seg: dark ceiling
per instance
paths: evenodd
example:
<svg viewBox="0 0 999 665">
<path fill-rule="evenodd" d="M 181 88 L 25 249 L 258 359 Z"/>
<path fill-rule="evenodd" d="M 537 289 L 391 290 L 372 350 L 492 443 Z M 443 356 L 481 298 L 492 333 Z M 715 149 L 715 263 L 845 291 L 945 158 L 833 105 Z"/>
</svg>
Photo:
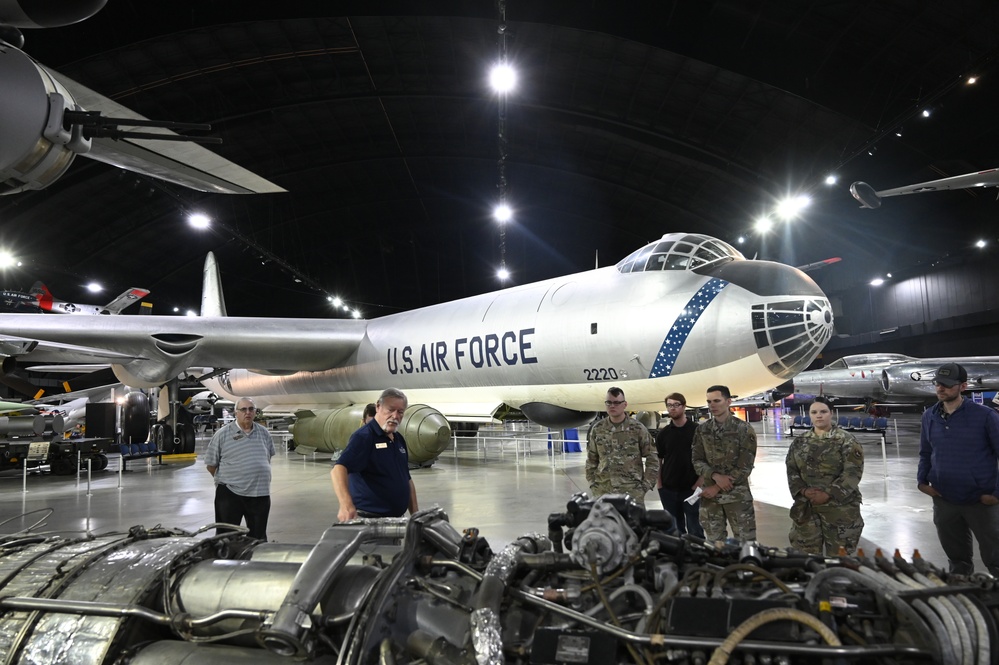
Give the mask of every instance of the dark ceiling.
<svg viewBox="0 0 999 665">
<path fill-rule="evenodd" d="M 499 51 L 499 12 L 494 2 L 255 2 L 111 0 L 100 14 L 73 27 L 27 32 L 25 50 L 39 61 L 150 118 L 211 123 L 222 155 L 289 190 L 284 194 L 237 196 L 202 194 L 79 158 L 62 180 L 45 190 L 0 198 L 0 243 L 18 252 L 26 265 L 4 277 L 8 288 L 45 280 L 58 298 L 88 300 L 80 285 L 95 278 L 115 294 L 129 286 L 149 287 L 155 313 L 198 304 L 203 255 L 215 250 L 222 268 L 230 315 L 328 316 L 325 294 L 340 294 L 368 318 L 496 289 L 501 237 L 490 213 L 499 182 L 498 107 L 485 78 Z M 799 265 L 835 255 L 844 259 L 815 278 L 837 289 L 887 270 L 927 267 L 945 255 L 960 256 L 979 237 L 995 239 L 995 197 L 985 190 L 890 199 L 880 211 L 859 210 L 846 189 L 858 178 L 881 188 L 998 166 L 994 115 L 999 99 L 999 3 L 988 0 L 845 2 L 791 0 L 664 2 L 508 0 L 507 56 L 521 71 L 521 85 L 508 99 L 506 123 L 508 197 L 517 212 L 505 235 L 505 256 L 515 283 L 531 282 L 615 261 L 668 231 L 703 232 L 734 243 L 779 196 L 808 190 L 816 201 L 800 221 L 740 246 L 745 254 Z M 206 233 L 188 228 L 184 213 L 203 210 L 223 226 Z M 822 184 L 830 171 L 841 176 L 836 187 Z M 963 83 L 969 73 L 982 77 L 974 87 Z"/>
</svg>

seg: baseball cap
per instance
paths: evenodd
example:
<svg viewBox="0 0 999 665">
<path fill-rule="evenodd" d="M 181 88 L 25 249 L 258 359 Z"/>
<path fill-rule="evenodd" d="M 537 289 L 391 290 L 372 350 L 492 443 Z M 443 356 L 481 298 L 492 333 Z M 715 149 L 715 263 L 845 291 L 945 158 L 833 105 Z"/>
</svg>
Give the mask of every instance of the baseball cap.
<svg viewBox="0 0 999 665">
<path fill-rule="evenodd" d="M 956 363 L 946 363 L 937 369 L 934 382 L 948 387 L 952 387 L 958 385 L 967 381 L 967 372 L 964 367 Z"/>
</svg>

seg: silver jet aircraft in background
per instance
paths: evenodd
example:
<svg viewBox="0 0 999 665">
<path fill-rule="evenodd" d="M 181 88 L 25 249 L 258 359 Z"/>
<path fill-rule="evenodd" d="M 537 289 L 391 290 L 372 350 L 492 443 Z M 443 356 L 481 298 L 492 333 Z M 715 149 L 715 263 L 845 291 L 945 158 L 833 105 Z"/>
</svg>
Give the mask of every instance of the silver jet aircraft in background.
<svg viewBox="0 0 999 665">
<path fill-rule="evenodd" d="M 969 390 L 980 391 L 999 390 L 999 356 L 918 358 L 900 354 L 884 353 L 869 354 L 844 356 L 821 369 L 802 372 L 793 379 L 795 395 L 824 395 L 833 399 L 902 404 L 919 404 L 937 401 L 934 385 L 935 372 L 941 365 L 952 362 L 962 365 L 968 372 Z"/>
<path fill-rule="evenodd" d="M 214 368 L 216 374 L 202 383 L 228 400 L 250 395 L 265 409 L 300 412 L 295 441 L 322 449 L 345 444 L 339 437 L 357 427 L 361 409 L 386 387 L 397 386 L 409 395 L 410 448 L 417 458 L 440 450 L 413 451 L 422 439 L 432 440 L 431 448 L 448 445 L 449 422 L 491 422 L 513 412 L 545 426 L 563 428 L 583 424 L 601 409 L 608 386 L 623 387 L 631 409 L 660 411 L 664 395 L 675 390 L 696 397 L 712 384 L 723 383 L 740 395 L 757 394 L 786 381 L 811 363 L 830 338 L 834 322 L 828 299 L 810 277 L 796 268 L 779 263 L 749 260 L 727 243 L 704 235 L 673 233 L 640 248 L 615 265 L 368 320 L 341 320 L 226 317 L 214 257 L 207 259 L 201 317 L 61 317 L 26 314 L 0 315 L 0 341 L 39 343 L 21 360 L 80 362 L 79 352 L 111 363 L 118 379 L 132 387 L 160 386 L 191 368 Z"/>
</svg>

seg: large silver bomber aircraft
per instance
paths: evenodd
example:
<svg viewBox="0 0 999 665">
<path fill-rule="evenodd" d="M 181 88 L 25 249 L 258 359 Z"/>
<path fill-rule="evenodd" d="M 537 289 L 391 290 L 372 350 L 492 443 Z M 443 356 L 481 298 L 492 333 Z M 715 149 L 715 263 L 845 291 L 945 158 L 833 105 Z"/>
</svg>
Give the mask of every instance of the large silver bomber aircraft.
<svg viewBox="0 0 999 665">
<path fill-rule="evenodd" d="M 207 261 L 201 317 L 57 317 L 28 314 L 0 314 L 0 337 L 10 351 L 27 351 L 23 360 L 80 362 L 99 358 L 111 363 L 119 380 L 132 387 L 157 387 L 191 368 L 221 368 L 229 370 L 203 383 L 228 400 L 251 395 L 263 409 L 308 410 L 300 420 L 315 418 L 315 429 L 299 423 L 294 437 L 326 451 L 343 444 L 342 431 L 323 423 L 341 418 L 356 428 L 362 406 L 390 385 L 407 391 L 413 428 L 430 425 L 433 440 L 443 420 L 481 422 L 517 409 L 533 422 L 552 427 L 569 427 L 586 422 L 602 405 L 607 387 L 622 386 L 632 409 L 660 410 L 665 394 L 680 390 L 696 403 L 710 384 L 725 383 L 737 394 L 756 394 L 783 382 L 810 364 L 831 336 L 833 318 L 827 298 L 812 279 L 798 269 L 779 263 L 746 259 L 730 245 L 705 235 L 667 234 L 611 266 L 369 320 L 341 320 L 226 317 L 213 257 Z M 414 451 L 414 434 L 409 435 L 411 451 L 417 459 L 440 451 Z"/>
</svg>

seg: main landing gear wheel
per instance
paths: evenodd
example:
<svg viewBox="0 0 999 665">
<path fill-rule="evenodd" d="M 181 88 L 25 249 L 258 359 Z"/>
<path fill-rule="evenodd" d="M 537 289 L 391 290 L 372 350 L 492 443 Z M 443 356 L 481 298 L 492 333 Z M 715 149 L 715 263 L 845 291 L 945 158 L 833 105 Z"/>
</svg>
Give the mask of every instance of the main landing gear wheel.
<svg viewBox="0 0 999 665">
<path fill-rule="evenodd" d="M 178 422 L 176 434 L 174 438 L 176 445 L 175 453 L 191 454 L 195 452 L 196 438 L 193 423 Z"/>
<path fill-rule="evenodd" d="M 123 408 L 122 431 L 124 443 L 143 443 L 150 439 L 150 414 L 148 398 L 143 392 L 129 392 L 126 396 Z"/>
</svg>

